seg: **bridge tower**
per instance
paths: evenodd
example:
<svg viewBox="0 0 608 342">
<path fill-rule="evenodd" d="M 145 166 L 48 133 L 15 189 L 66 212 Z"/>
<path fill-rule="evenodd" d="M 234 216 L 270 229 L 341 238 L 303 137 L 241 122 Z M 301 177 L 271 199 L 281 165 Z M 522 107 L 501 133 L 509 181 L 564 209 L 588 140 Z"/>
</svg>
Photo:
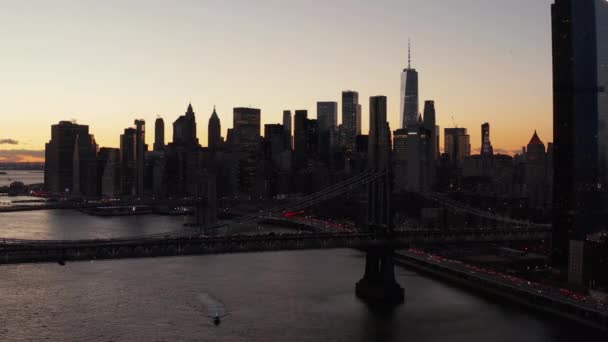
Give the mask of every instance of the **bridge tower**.
<svg viewBox="0 0 608 342">
<path fill-rule="evenodd" d="M 368 184 L 367 223 L 367 229 L 379 235 L 385 236 L 393 236 L 392 212 L 391 208 L 392 178 L 390 155 L 390 128 L 386 118 L 386 96 L 375 96 L 370 98 L 370 124 L 368 154 L 370 169 L 382 176 Z M 393 306 L 402 303 L 404 299 L 404 290 L 396 281 L 394 273 L 393 249 L 389 247 L 376 247 L 367 250 L 365 270 L 364 276 L 356 285 L 356 292 L 357 296 L 371 304 L 386 306 Z"/>
</svg>

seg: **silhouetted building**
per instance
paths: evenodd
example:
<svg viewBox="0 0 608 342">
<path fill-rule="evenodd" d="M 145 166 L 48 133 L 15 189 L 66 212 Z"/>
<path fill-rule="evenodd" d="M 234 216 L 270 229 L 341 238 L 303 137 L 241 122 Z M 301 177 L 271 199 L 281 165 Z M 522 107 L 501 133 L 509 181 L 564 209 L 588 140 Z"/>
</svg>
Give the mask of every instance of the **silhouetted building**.
<svg viewBox="0 0 608 342">
<path fill-rule="evenodd" d="M 456 163 L 463 160 L 465 157 L 470 156 L 470 137 L 467 133 L 467 128 L 445 128 L 444 133 L 444 152 L 448 155 L 449 159 L 452 163 Z"/>
<path fill-rule="evenodd" d="M 246 194 L 251 194 L 262 191 L 259 184 L 262 179 L 263 171 L 261 153 L 261 140 L 260 131 L 261 113 L 260 109 L 252 108 L 238 107 L 233 109 L 233 135 L 231 147 L 237 154 L 238 166 L 238 192 Z"/>
<path fill-rule="evenodd" d="M 287 110 L 283 110 L 283 127 L 287 134 L 287 136 L 289 149 L 292 149 L 292 143 L 293 145 L 292 138 L 292 116 L 291 111 Z"/>
<path fill-rule="evenodd" d="M 196 189 L 200 178 L 201 166 L 201 149 L 196 131 L 196 122 L 195 113 L 191 104 L 189 104 L 186 113 L 178 118 L 173 125 L 174 130 L 172 143 L 168 144 L 163 178 L 166 179 L 166 190 L 167 194 L 177 196 L 184 195 L 196 195 Z"/>
<path fill-rule="evenodd" d="M 418 77 L 417 71 L 411 67 L 411 58 L 409 46 L 408 47 L 408 67 L 401 72 L 400 113 L 400 118 L 401 128 L 410 128 L 414 131 L 417 131 L 417 121 L 419 113 Z"/>
<path fill-rule="evenodd" d="M 181 144 L 197 146 L 200 144 L 197 137 L 196 126 L 195 113 L 191 104 L 189 104 L 186 113 L 178 118 L 173 124 L 173 144 Z"/>
<path fill-rule="evenodd" d="M 101 148 L 98 154 L 100 182 L 101 195 L 104 197 L 113 198 L 119 197 L 121 195 L 120 184 L 120 149 L 114 148 Z"/>
<path fill-rule="evenodd" d="M 361 107 L 359 103 L 359 94 L 355 91 L 342 91 L 342 122 L 340 134 L 341 146 L 348 150 L 354 150 L 355 146 L 355 139 L 357 135 L 361 134 Z"/>
<path fill-rule="evenodd" d="M 51 140 L 45 145 L 45 187 L 50 191 L 54 193 L 69 195 L 74 194 L 75 186 L 78 194 L 95 196 L 96 180 L 96 154 L 97 146 L 93 136 L 89 134 L 89 127 L 86 125 L 81 125 L 68 121 L 63 121 L 51 126 Z M 76 157 L 77 163 L 73 162 Z M 77 174 L 73 174 L 76 170 Z"/>
<path fill-rule="evenodd" d="M 286 137 L 287 133 L 282 124 L 266 124 L 264 127 L 264 137 L 266 153 L 273 162 L 274 166 L 278 169 L 285 171 L 289 170 L 290 163 L 289 161 L 291 154 L 286 142 Z"/>
<path fill-rule="evenodd" d="M 336 151 L 338 143 L 337 138 L 337 124 L 338 106 L 337 102 L 317 102 L 317 118 L 319 134 L 319 140 L 318 144 L 319 150 L 318 152 L 320 160 L 329 165 L 333 156 Z"/>
<path fill-rule="evenodd" d="M 296 170 L 307 167 L 307 122 L 308 124 L 307 111 L 305 110 L 296 110 L 294 118 L 294 166 Z"/>
<path fill-rule="evenodd" d="M 484 123 L 481 127 L 481 149 L 480 154 L 485 157 L 492 156 L 493 156 L 493 148 L 490 139 L 490 127 L 489 123 Z"/>
<path fill-rule="evenodd" d="M 164 151 L 165 149 L 165 131 L 164 120 L 160 117 L 158 117 L 155 122 L 155 139 L 153 147 L 154 152 L 155 151 Z"/>
<path fill-rule="evenodd" d="M 241 150 L 254 151 L 258 149 L 260 144 L 261 114 L 261 109 L 238 107 L 233 109 L 233 123 L 234 147 Z"/>
<path fill-rule="evenodd" d="M 144 194 L 144 179 L 145 161 L 147 149 L 147 145 L 145 143 L 145 120 L 135 120 L 136 132 L 136 143 L 135 141 L 136 153 L 135 157 L 136 161 L 136 171 L 135 175 L 136 193 L 137 197 L 142 197 Z"/>
<path fill-rule="evenodd" d="M 436 114 L 435 105 L 434 101 L 425 101 L 424 111 L 423 113 L 424 117 L 423 120 L 425 129 L 430 132 L 429 141 L 429 153 L 431 154 L 430 158 L 435 161 L 437 161 L 439 157 L 439 128 L 436 124 Z"/>
<path fill-rule="evenodd" d="M 546 209 L 551 207 L 552 195 L 552 166 L 544 144 L 540 139 L 535 131 L 533 136 L 527 146 L 525 157 L 525 173 L 526 195 L 528 199 L 528 206 L 533 209 Z"/>
<path fill-rule="evenodd" d="M 222 145 L 221 126 L 220 120 L 214 106 L 213 112 L 209 120 L 208 127 L 208 145 L 209 149 L 214 150 L 218 149 Z"/>
<path fill-rule="evenodd" d="M 121 164 L 121 191 L 123 195 L 134 195 L 136 192 L 136 177 L 137 167 L 136 163 L 137 159 L 137 134 L 135 128 L 126 128 L 120 138 Z"/>
<path fill-rule="evenodd" d="M 554 150 L 554 204 L 553 243 L 554 261 L 563 267 L 568 259 L 569 240 L 584 240 L 588 234 L 606 228 L 608 208 L 608 93 L 608 2 L 601 0 L 556 0 L 552 7 L 553 64 Z"/>
<path fill-rule="evenodd" d="M 430 131 L 423 126 L 418 126 L 418 130 L 414 131 L 412 127 L 405 129 L 399 129 L 393 132 L 393 160 L 395 187 L 401 190 L 418 191 L 427 190 L 434 184 L 435 162 L 431 151 L 432 145 L 432 137 Z"/>
</svg>

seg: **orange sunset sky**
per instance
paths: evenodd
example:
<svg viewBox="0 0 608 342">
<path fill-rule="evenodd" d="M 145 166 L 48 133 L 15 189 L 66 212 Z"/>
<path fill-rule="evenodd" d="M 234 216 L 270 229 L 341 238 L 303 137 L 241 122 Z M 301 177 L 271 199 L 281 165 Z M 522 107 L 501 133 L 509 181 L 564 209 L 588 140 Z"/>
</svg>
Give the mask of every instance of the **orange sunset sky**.
<svg viewBox="0 0 608 342">
<path fill-rule="evenodd" d="M 207 122 L 215 104 L 221 120 L 223 136 L 232 124 L 232 107 L 250 106 L 262 109 L 262 124 L 280 122 L 283 109 L 309 109 L 309 117 L 316 117 L 316 101 L 340 101 L 341 90 L 359 90 L 363 111 L 363 131 L 367 132 L 369 95 L 388 95 L 390 129 L 398 129 L 400 71 L 407 66 L 407 39 L 412 38 L 412 66 L 420 73 L 420 102 L 431 99 L 436 102 L 438 124 L 443 128 L 456 126 L 469 128 L 473 150 L 480 146 L 480 125 L 486 121 L 491 123 L 491 139 L 496 151 L 512 153 L 528 142 L 535 129 L 545 143 L 552 140 L 550 0 L 393 0 L 375 1 L 349 0 L 296 2 L 283 0 L 239 1 L 59 1 L 15 1 L 0 4 L 0 76 L 0 161 L 42 161 L 44 145 L 50 138 L 50 124 L 73 119 L 88 126 L 100 146 L 118 147 L 121 130 L 132 125 L 135 118 L 145 118 L 148 128 L 147 143 L 153 143 L 153 120 L 159 115 L 165 119 L 167 141 L 171 139 L 171 123 L 184 112 L 190 100 L 197 115 L 199 140 L 206 146 Z"/>
</svg>

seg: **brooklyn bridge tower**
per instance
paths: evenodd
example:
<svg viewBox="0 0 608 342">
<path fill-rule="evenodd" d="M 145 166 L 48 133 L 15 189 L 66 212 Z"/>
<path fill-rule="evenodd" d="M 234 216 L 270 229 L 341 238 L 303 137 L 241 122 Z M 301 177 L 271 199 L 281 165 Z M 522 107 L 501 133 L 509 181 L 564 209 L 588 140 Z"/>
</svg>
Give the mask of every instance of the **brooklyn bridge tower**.
<svg viewBox="0 0 608 342">
<path fill-rule="evenodd" d="M 381 176 L 368 184 L 367 226 L 368 230 L 380 236 L 392 236 L 393 230 L 391 204 L 392 181 L 391 177 L 390 148 L 390 129 L 387 120 L 387 98 L 383 96 L 375 96 L 370 98 L 370 123 L 368 152 L 369 164 L 373 172 Z M 393 249 L 389 247 L 376 247 L 366 250 L 366 263 L 364 276 L 356 285 L 356 293 L 358 297 L 372 304 L 377 304 L 385 306 L 391 306 L 404 302 L 404 289 L 396 282 L 394 272 Z"/>
</svg>

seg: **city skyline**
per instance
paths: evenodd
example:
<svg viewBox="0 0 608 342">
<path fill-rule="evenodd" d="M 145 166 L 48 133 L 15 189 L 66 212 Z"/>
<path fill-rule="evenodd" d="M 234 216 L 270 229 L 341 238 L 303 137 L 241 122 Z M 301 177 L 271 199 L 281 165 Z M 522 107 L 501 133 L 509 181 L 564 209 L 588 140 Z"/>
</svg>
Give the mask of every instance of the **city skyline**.
<svg viewBox="0 0 608 342">
<path fill-rule="evenodd" d="M 16 140 L 18 144 L 0 144 L 0 150 L 41 151 L 48 138 L 50 124 L 74 118 L 80 123 L 89 125 L 100 146 L 118 147 L 120 130 L 131 125 L 135 118 L 145 119 L 150 125 L 159 114 L 167 122 L 173 122 L 184 110 L 188 102 L 192 102 L 199 120 L 206 123 L 215 105 L 222 124 L 222 136 L 231 125 L 232 108 L 249 105 L 261 109 L 262 124 L 281 122 L 283 110 L 307 109 L 313 119 L 317 101 L 340 101 L 341 90 L 358 90 L 363 113 L 367 112 L 367 98 L 380 94 L 388 97 L 388 118 L 392 129 L 399 129 L 399 74 L 407 65 L 407 37 L 412 37 L 412 64 L 420 73 L 420 102 L 434 99 L 437 109 L 437 123 L 441 128 L 458 126 L 470 128 L 472 141 L 479 141 L 477 127 L 486 121 L 493 123 L 493 146 L 511 153 L 521 148 L 535 129 L 544 141 L 551 141 L 551 131 L 550 0 L 530 4 L 524 1 L 486 3 L 474 0 L 450 4 L 414 0 L 403 3 L 387 0 L 381 9 L 365 3 L 352 6 L 331 25 L 324 22 L 343 8 L 337 5 L 328 5 L 315 21 L 309 18 L 313 5 L 296 5 L 302 14 L 281 3 L 267 1 L 244 26 L 241 22 L 226 30 L 221 20 L 242 18 L 252 6 L 233 2 L 224 5 L 184 2 L 167 9 L 156 2 L 143 7 L 134 2 L 113 7 L 98 6 L 101 13 L 92 14 L 82 5 L 70 5 L 77 24 L 90 19 L 92 24 L 83 32 L 71 32 L 71 24 L 57 22 L 62 16 L 42 3 L 35 7 L 19 4 L 7 6 L 3 22 L 14 28 L 12 35 L 4 39 L 6 63 L 2 71 L 11 86 L 2 91 L 8 95 L 2 109 L 3 127 L 0 138 Z M 345 25 L 349 18 L 364 19 L 366 15 L 386 17 L 382 27 L 361 28 Z M 149 28 L 161 15 L 162 9 L 183 17 L 183 22 Z M 445 17 L 447 23 L 439 28 L 415 17 L 430 16 Z M 22 27 L 16 19 L 28 14 L 34 18 L 32 27 Z M 271 10 L 285 15 L 272 24 L 264 20 Z M 207 141 L 206 125 L 199 125 L 197 133 L 205 146 Z M 290 35 L 277 33 L 277 26 L 290 22 Z M 334 58 L 321 58 L 315 51 L 322 48 Z M 32 52 L 45 47 L 45 60 Z M 517 19 L 518 26 L 505 31 L 506 24 Z M 138 7 L 127 18 L 119 11 Z M 363 116 L 362 131 L 368 132 L 368 118 Z M 249 52 L 245 60 L 236 53 L 244 48 Z M 113 29 L 106 26 L 106 18 L 115 18 Z M 411 10 L 394 15 L 409 5 Z M 0 152 L 0 160 L 6 159 L 6 152 Z M 172 135 L 165 130 L 168 142 Z"/>
</svg>

